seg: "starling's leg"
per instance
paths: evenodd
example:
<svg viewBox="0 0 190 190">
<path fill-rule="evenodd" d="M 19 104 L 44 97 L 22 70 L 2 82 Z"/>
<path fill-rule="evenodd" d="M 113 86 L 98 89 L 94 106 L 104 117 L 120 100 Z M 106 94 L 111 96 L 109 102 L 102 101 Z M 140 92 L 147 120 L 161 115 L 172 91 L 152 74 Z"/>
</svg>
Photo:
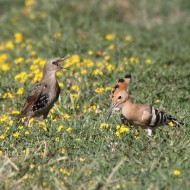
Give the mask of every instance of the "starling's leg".
<svg viewBox="0 0 190 190">
<path fill-rule="evenodd" d="M 46 120 L 49 113 L 49 111 L 45 112 L 43 115 L 43 119 Z"/>
</svg>

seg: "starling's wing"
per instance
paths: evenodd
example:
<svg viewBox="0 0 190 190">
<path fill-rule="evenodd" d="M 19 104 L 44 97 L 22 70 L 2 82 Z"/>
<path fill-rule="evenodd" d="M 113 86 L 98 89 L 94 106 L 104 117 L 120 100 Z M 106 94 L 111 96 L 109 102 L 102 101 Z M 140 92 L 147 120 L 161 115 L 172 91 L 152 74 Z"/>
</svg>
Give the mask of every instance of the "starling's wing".
<svg viewBox="0 0 190 190">
<path fill-rule="evenodd" d="M 47 85 L 40 83 L 38 83 L 38 85 L 37 83 L 31 91 L 27 98 L 23 108 L 20 115 L 19 114 L 19 119 L 25 116 L 26 113 L 31 106 L 32 105 L 37 101 L 40 96 L 44 91 L 47 87 Z"/>
</svg>

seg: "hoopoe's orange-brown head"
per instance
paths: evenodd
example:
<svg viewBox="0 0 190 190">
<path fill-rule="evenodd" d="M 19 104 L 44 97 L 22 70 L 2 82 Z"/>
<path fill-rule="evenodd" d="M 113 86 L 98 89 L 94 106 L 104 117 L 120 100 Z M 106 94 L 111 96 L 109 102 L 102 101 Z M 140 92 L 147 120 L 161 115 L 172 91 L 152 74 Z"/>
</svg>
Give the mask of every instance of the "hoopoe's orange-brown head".
<svg viewBox="0 0 190 190">
<path fill-rule="evenodd" d="M 129 98 L 129 94 L 126 89 L 129 83 L 131 78 L 131 74 L 126 74 L 124 78 L 123 79 L 119 79 L 117 83 L 112 91 L 111 97 L 112 103 L 112 105 L 108 113 L 108 115 L 107 120 L 108 120 L 112 112 L 115 108 L 121 108 L 124 104 L 130 97 Z"/>
<path fill-rule="evenodd" d="M 56 58 L 52 60 L 47 61 L 45 65 L 44 64 L 44 69 L 43 71 L 44 75 L 48 73 L 50 73 L 55 74 L 56 72 L 57 71 L 64 68 L 64 67 L 60 65 L 61 62 L 69 58 L 70 57 L 67 57 L 63 58 Z"/>
</svg>

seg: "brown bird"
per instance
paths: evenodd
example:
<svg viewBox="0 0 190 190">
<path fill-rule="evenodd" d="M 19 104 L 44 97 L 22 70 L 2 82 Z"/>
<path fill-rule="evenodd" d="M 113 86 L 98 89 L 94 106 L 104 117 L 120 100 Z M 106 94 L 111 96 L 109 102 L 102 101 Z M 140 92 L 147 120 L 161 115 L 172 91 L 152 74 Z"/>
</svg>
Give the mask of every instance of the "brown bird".
<svg viewBox="0 0 190 190">
<path fill-rule="evenodd" d="M 43 76 L 40 82 L 37 83 L 32 89 L 27 98 L 23 108 L 18 118 L 19 122 L 24 117 L 26 118 L 24 122 L 24 125 L 28 126 L 29 120 L 33 117 L 35 117 L 43 115 L 43 118 L 46 119 L 48 114 L 50 110 L 58 99 L 60 92 L 60 88 L 58 84 L 56 76 L 56 72 L 64 67 L 60 65 L 60 61 L 61 62 L 67 59 L 68 57 L 64 58 L 56 58 L 52 60 L 47 61 L 45 65 L 44 66 L 43 72 Z"/>
<path fill-rule="evenodd" d="M 122 122 L 126 125 L 129 123 L 130 124 L 138 126 L 141 126 L 148 129 L 148 136 L 151 136 L 153 132 L 156 128 L 157 127 L 163 124 L 167 124 L 171 122 L 175 125 L 178 126 L 183 123 L 178 121 L 175 119 L 169 114 L 162 112 L 164 111 L 159 111 L 151 106 L 144 104 L 134 104 L 129 94 L 126 90 L 131 78 L 131 74 L 127 74 L 124 78 L 119 80 L 111 94 L 112 105 L 108 113 L 107 121 L 108 121 L 113 110 L 117 108 L 121 108 L 122 112 L 121 117 Z"/>
</svg>

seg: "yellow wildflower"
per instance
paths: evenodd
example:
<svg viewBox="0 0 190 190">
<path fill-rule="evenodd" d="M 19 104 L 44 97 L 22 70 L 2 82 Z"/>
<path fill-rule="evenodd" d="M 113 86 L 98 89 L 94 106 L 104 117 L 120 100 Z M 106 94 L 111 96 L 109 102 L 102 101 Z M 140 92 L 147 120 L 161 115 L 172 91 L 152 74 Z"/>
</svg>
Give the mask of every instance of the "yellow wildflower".
<svg viewBox="0 0 190 190">
<path fill-rule="evenodd" d="M 65 87 L 63 86 L 65 85 L 61 82 L 59 82 L 60 89 L 61 88 Z"/>
<path fill-rule="evenodd" d="M 13 50 L 14 49 L 14 45 L 12 41 L 7 41 L 5 46 L 6 46 L 7 49 L 9 49 Z"/>
<path fill-rule="evenodd" d="M 129 35 L 125 36 L 125 41 L 129 42 L 133 41 L 132 37 L 130 36 L 132 35 Z"/>
<path fill-rule="evenodd" d="M 14 60 L 15 65 L 16 64 L 19 64 L 23 62 L 24 60 L 24 58 L 22 57 L 18 57 L 18 58 Z"/>
<path fill-rule="evenodd" d="M 22 33 L 15 33 L 14 36 L 16 44 L 17 43 L 21 43 L 23 39 Z"/>
<path fill-rule="evenodd" d="M 3 97 L 4 98 L 12 98 L 10 99 L 14 98 L 14 95 L 12 93 L 8 92 L 4 94 Z"/>
<path fill-rule="evenodd" d="M 2 149 L 1 151 L 0 149 L 0 155 L 4 154 L 3 153 Z"/>
<path fill-rule="evenodd" d="M 20 136 L 19 132 L 15 132 L 14 134 L 13 132 L 13 137 L 16 138 L 18 138 Z"/>
<path fill-rule="evenodd" d="M 170 127 L 174 127 L 176 125 L 171 121 L 168 123 Z"/>
<path fill-rule="evenodd" d="M 173 170 L 173 175 L 178 176 L 182 173 L 181 172 L 180 170 Z"/>
<path fill-rule="evenodd" d="M 0 119 L 0 122 L 5 122 L 8 118 L 9 117 L 5 114 L 4 113 Z"/>
<path fill-rule="evenodd" d="M 57 142 L 59 142 L 60 141 L 60 137 L 56 137 L 55 140 Z"/>
<path fill-rule="evenodd" d="M 72 174 L 69 172 L 70 171 L 64 168 L 60 168 L 59 172 L 60 170 L 60 173 L 64 174 L 68 176 L 70 176 Z"/>
<path fill-rule="evenodd" d="M 44 132 L 47 132 L 47 128 L 45 127 L 43 127 Z"/>
<path fill-rule="evenodd" d="M 154 101 L 156 102 L 154 103 L 160 103 L 160 100 L 158 99 Z"/>
<path fill-rule="evenodd" d="M 88 55 L 93 55 L 95 53 L 91 50 L 89 50 L 88 53 Z"/>
<path fill-rule="evenodd" d="M 72 132 L 72 128 L 70 127 L 69 126 L 66 130 L 66 132 L 71 133 Z"/>
<path fill-rule="evenodd" d="M 21 81 L 19 82 L 23 83 L 27 80 L 28 76 L 26 72 L 22 72 L 20 73 L 15 76 L 15 80 L 17 81 Z"/>
<path fill-rule="evenodd" d="M 101 123 L 100 126 L 101 129 L 105 128 L 106 130 L 109 126 L 109 124 L 107 123 Z"/>
<path fill-rule="evenodd" d="M 31 56 L 35 56 L 36 55 L 36 51 L 32 50 L 30 53 Z"/>
<path fill-rule="evenodd" d="M 7 71 L 10 69 L 10 64 L 8 63 L 2 63 L 0 69 L 1 67 L 1 70 L 6 72 Z"/>
<path fill-rule="evenodd" d="M 54 166 L 50 166 L 50 172 L 52 172 L 52 174 L 55 170 Z"/>
<path fill-rule="evenodd" d="M 63 148 L 59 149 L 59 151 L 61 154 L 65 154 L 66 152 L 67 151 Z"/>
<path fill-rule="evenodd" d="M 25 131 L 25 135 L 29 135 L 31 133 L 29 131 Z"/>
<path fill-rule="evenodd" d="M 23 87 L 22 87 L 18 89 L 16 93 L 16 94 L 21 95 L 22 95 L 24 91 Z"/>
<path fill-rule="evenodd" d="M 1 140 L 5 139 L 5 135 L 3 133 L 1 136 L 0 134 L 0 139 L 3 139 Z"/>
<path fill-rule="evenodd" d="M 95 91 L 97 94 L 101 94 L 104 90 L 104 88 L 96 88 Z"/>
<path fill-rule="evenodd" d="M 28 7 L 33 5 L 33 0 L 25 0 L 25 6 Z"/>
<path fill-rule="evenodd" d="M 58 133 L 59 132 L 63 129 L 63 126 L 61 124 L 57 129 Z"/>
<path fill-rule="evenodd" d="M 75 91 L 79 91 L 79 89 L 80 89 L 78 85 L 73 85 L 71 89 Z"/>
<path fill-rule="evenodd" d="M 115 38 L 115 34 L 107 34 L 106 33 L 105 38 L 107 41 L 111 41 Z"/>
<path fill-rule="evenodd" d="M 63 117 L 67 119 L 69 119 L 71 116 L 69 114 L 65 113 L 64 115 L 63 113 Z"/>
<path fill-rule="evenodd" d="M 85 160 L 85 158 L 80 158 L 80 160 L 79 158 L 80 162 L 84 162 Z"/>
<path fill-rule="evenodd" d="M 58 38 L 57 39 L 61 38 L 62 34 L 61 36 L 61 32 L 55 32 L 54 34 L 54 38 Z"/>
<path fill-rule="evenodd" d="M 21 125 L 17 128 L 21 130 L 25 127 L 22 125 Z"/>
<path fill-rule="evenodd" d="M 1 63 L 6 61 L 8 57 L 7 54 L 4 53 L 0 55 L 0 61 Z"/>
<path fill-rule="evenodd" d="M 108 49 L 113 50 L 115 49 L 115 45 L 111 44 L 108 48 Z"/>
<path fill-rule="evenodd" d="M 103 72 L 99 69 L 94 69 L 96 70 L 92 71 L 92 75 L 96 76 L 97 75 L 103 75 Z"/>
<path fill-rule="evenodd" d="M 146 59 L 145 60 L 146 65 L 147 64 L 151 64 L 152 62 L 152 60 L 148 58 Z"/>
</svg>

